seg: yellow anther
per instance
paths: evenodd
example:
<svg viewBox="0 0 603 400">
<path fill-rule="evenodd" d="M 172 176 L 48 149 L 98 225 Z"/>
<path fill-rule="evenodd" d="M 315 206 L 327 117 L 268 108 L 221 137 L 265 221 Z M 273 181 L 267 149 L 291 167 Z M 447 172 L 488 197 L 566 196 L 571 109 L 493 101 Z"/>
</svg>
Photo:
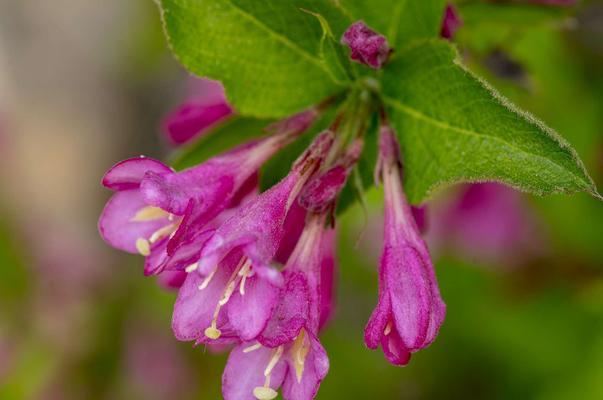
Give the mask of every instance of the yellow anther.
<svg viewBox="0 0 603 400">
<path fill-rule="evenodd" d="M 392 329 L 392 325 L 389 321 L 384 330 L 384 335 L 386 336 L 390 334 Z"/>
<path fill-rule="evenodd" d="M 171 214 L 169 214 L 160 208 L 152 206 L 147 206 L 140 209 L 134 216 L 130 221 L 135 222 L 140 222 L 149 221 L 167 217 Z"/>
<path fill-rule="evenodd" d="M 248 353 L 256 350 L 262 347 L 263 346 L 259 343 L 257 343 L 255 344 L 250 346 L 243 349 L 243 353 Z"/>
<path fill-rule="evenodd" d="M 137 251 L 142 255 L 146 257 L 146 256 L 150 255 L 151 250 L 149 241 L 143 238 L 138 238 L 135 243 Z"/>
<path fill-rule="evenodd" d="M 206 328 L 204 332 L 205 336 L 211 339 L 217 339 L 221 336 L 221 332 L 216 326 L 212 324 L 210 327 Z"/>
<path fill-rule="evenodd" d="M 271 400 L 276 398 L 278 394 L 275 390 L 269 387 L 256 387 L 253 391 L 253 395 L 259 400 Z"/>
<path fill-rule="evenodd" d="M 185 268 L 185 272 L 188 273 L 190 273 L 194 271 L 198 268 L 198 263 L 193 263 Z"/>
</svg>

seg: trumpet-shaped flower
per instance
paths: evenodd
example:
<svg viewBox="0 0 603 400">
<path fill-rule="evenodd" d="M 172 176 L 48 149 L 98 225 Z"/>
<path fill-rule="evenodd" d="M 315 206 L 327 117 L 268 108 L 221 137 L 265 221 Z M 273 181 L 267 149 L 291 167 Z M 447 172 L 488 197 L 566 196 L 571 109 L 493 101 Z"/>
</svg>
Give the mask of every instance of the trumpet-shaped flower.
<svg viewBox="0 0 603 400">
<path fill-rule="evenodd" d="M 197 282 L 202 275 L 203 281 L 198 286 L 202 292 L 211 285 L 219 285 L 222 295 L 215 303 L 215 313 L 209 321 L 196 318 L 189 320 L 192 314 L 179 310 L 189 307 L 189 302 L 196 302 L 197 298 L 194 294 L 187 296 L 183 295 L 175 307 L 173 325 L 177 337 L 183 340 L 211 341 L 221 338 L 223 334 L 221 323 L 226 325 L 226 320 L 220 320 L 226 315 L 229 327 L 235 330 L 241 340 L 252 340 L 264 329 L 276 304 L 280 288 L 285 283 L 281 273 L 270 265 L 285 232 L 284 221 L 292 204 L 307 181 L 319 167 L 332 142 L 332 132 L 325 132 L 319 136 L 295 164 L 288 176 L 272 188 L 246 203 L 230 218 L 217 228 L 201 249 L 199 260 L 186 269 L 191 273 L 181 291 L 188 292 L 190 288 L 194 288 L 194 284 L 188 284 L 188 280 Z M 230 258 L 234 254 L 240 260 L 228 275 L 228 279 L 215 282 L 216 276 L 225 277 L 224 269 L 222 260 Z M 181 327 L 195 326 L 195 333 L 183 332 Z"/>
<path fill-rule="evenodd" d="M 328 234 L 324 227 L 325 214 L 319 215 L 313 213 L 283 271 L 285 284 L 280 291 L 278 303 L 266 327 L 254 342 L 244 342 L 231 352 L 223 377 L 223 395 L 226 400 L 237 399 L 253 399 L 266 400 L 276 398 L 278 388 L 282 387 L 284 398 L 288 400 L 311 400 L 316 394 L 320 384 L 328 372 L 329 362 L 325 351 L 317 338 L 325 301 L 331 302 L 330 290 L 322 286 L 332 284 L 331 280 L 322 281 L 326 248 L 321 244 Z M 325 274 L 330 275 L 332 269 Z"/>
<path fill-rule="evenodd" d="M 445 305 L 441 299 L 432 263 L 426 245 L 422 239 L 403 191 L 401 180 L 401 169 L 398 144 L 394 133 L 390 127 L 382 126 L 380 132 L 380 155 L 377 172 L 383 182 L 385 202 L 384 246 L 379 269 L 379 301 L 365 329 L 365 343 L 370 348 L 377 348 L 380 344 L 387 359 L 395 365 L 405 365 L 410 360 L 410 354 L 429 345 L 435 338 L 445 315 Z"/>
</svg>

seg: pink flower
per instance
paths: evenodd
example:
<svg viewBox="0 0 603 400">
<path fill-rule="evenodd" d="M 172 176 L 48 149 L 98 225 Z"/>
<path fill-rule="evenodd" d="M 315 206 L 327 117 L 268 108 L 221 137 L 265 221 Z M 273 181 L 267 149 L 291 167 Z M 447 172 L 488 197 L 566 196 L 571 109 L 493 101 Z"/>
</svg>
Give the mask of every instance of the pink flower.
<svg viewBox="0 0 603 400">
<path fill-rule="evenodd" d="M 280 291 L 278 304 L 266 326 L 254 342 L 244 342 L 232 351 L 223 375 L 223 395 L 226 400 L 237 399 L 272 399 L 276 397 L 278 388 L 283 387 L 283 398 L 306 400 L 314 398 L 321 382 L 328 372 L 329 362 L 325 351 L 317 338 L 325 301 L 330 302 L 332 289 L 323 287 L 332 285 L 332 280 L 322 280 L 326 248 L 322 244 L 326 236 L 331 234 L 324 228 L 325 214 L 320 215 L 314 214 L 306 226 L 294 251 L 291 255 L 284 269 L 285 285 Z M 328 276 L 332 270 L 325 272 Z"/>
<path fill-rule="evenodd" d="M 384 246 L 379 269 L 379 301 L 365 329 L 365 342 L 368 347 L 374 349 L 380 345 L 386 357 L 393 365 L 404 365 L 408 363 L 411 353 L 428 346 L 435 338 L 445 315 L 445 305 L 441 299 L 434 271 L 427 248 L 420 235 L 402 188 L 399 149 L 395 134 L 389 126 L 382 126 L 380 132 L 380 157 L 378 167 L 378 174 L 383 182 L 385 198 Z"/>
<path fill-rule="evenodd" d="M 350 57 L 351 59 L 375 69 L 379 69 L 388 60 L 391 51 L 386 38 L 371 29 L 362 21 L 357 21 L 348 28 L 344 33 L 341 42 L 349 47 L 351 51 Z"/>
<path fill-rule="evenodd" d="M 463 22 L 458 13 L 455 6 L 449 3 L 446 6 L 442 23 L 441 27 L 440 36 L 446 39 L 452 39 L 454 35 L 458 28 L 462 26 Z"/>
<path fill-rule="evenodd" d="M 208 131 L 210 127 L 222 121 L 232 114 L 232 109 L 226 100 L 223 88 L 219 82 L 206 79 L 198 79 L 195 89 L 195 95 L 191 97 L 182 104 L 169 113 L 162 122 L 162 131 L 167 139 L 174 145 L 181 145 L 203 134 Z"/>
<path fill-rule="evenodd" d="M 444 208 L 433 225 L 433 238 L 439 244 L 451 249 L 457 254 L 465 258 L 492 265 L 517 266 L 531 257 L 538 255 L 545 250 L 543 235 L 539 230 L 538 224 L 521 194 L 513 189 L 497 183 L 478 183 L 464 186 L 459 196 Z"/>
<path fill-rule="evenodd" d="M 190 273 L 181 290 L 174 311 L 173 326 L 176 337 L 182 340 L 194 340 L 210 343 L 234 332 L 242 340 L 252 340 L 263 330 L 277 302 L 279 290 L 285 283 L 282 274 L 270 265 L 284 234 L 284 224 L 288 211 L 306 182 L 319 167 L 332 142 L 332 133 L 327 131 L 319 136 L 294 165 L 290 173 L 277 185 L 246 203 L 230 218 L 217 228 L 201 249 L 198 261 L 186 269 Z M 209 296 L 212 291 L 211 300 L 203 300 L 203 307 L 216 307 L 210 319 L 205 318 L 211 314 L 206 312 L 204 319 L 187 309 L 196 308 L 190 303 L 197 303 L 201 297 Z"/>
<path fill-rule="evenodd" d="M 114 247 L 133 253 L 137 252 L 147 257 L 145 268 L 146 274 L 157 273 L 167 268 L 166 263 L 168 255 L 179 262 L 172 269 L 183 268 L 188 261 L 198 255 L 199 243 L 207 240 L 207 234 L 200 231 L 228 207 L 238 204 L 243 196 L 254 188 L 248 183 L 255 182 L 257 170 L 265 161 L 309 126 L 316 116 L 316 111 L 311 109 L 282 122 L 273 130 L 273 134 L 261 140 L 248 143 L 187 170 L 176 172 L 158 161 L 143 157 L 130 159 L 117 164 L 108 171 L 103 179 L 103 185 L 117 192 L 108 202 L 99 220 L 99 230 L 103 238 Z"/>
</svg>

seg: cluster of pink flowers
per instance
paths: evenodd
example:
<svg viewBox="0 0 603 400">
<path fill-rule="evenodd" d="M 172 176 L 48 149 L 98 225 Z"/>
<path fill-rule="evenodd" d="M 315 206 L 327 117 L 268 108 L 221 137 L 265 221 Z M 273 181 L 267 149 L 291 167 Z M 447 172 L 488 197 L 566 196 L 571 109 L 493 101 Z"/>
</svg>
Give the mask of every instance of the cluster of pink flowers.
<svg viewBox="0 0 603 400">
<path fill-rule="evenodd" d="M 275 398 L 280 387 L 286 400 L 312 400 L 329 368 L 327 354 L 319 340 L 319 334 L 333 310 L 335 264 L 334 211 L 337 198 L 362 153 L 364 128 L 343 133 L 345 118 L 356 118 L 356 113 L 343 110 L 329 129 L 318 134 L 280 182 L 260 194 L 258 188 L 258 169 L 275 153 L 307 131 L 323 110 L 319 105 L 268 126 L 264 138 L 247 143 L 194 167 L 178 172 L 156 160 L 140 157 L 122 161 L 110 169 L 103 178 L 103 185 L 116 192 L 108 202 L 100 218 L 99 229 L 103 238 L 114 247 L 145 256 L 144 274 L 162 276 L 179 290 L 173 313 L 172 328 L 177 339 L 206 345 L 233 347 L 223 375 L 223 396 L 228 400 Z M 372 349 L 381 347 L 387 359 L 395 365 L 406 365 L 411 354 L 429 345 L 435 338 L 444 318 L 445 306 L 441 298 L 430 257 L 402 188 L 402 167 L 396 135 L 383 114 L 379 131 L 379 154 L 376 175 L 385 192 L 385 236 L 379 271 L 379 290 L 378 303 L 365 329 L 365 344 Z M 344 36 L 354 59 L 372 67 L 381 66 L 390 52 L 384 38 L 358 21 Z"/>
</svg>

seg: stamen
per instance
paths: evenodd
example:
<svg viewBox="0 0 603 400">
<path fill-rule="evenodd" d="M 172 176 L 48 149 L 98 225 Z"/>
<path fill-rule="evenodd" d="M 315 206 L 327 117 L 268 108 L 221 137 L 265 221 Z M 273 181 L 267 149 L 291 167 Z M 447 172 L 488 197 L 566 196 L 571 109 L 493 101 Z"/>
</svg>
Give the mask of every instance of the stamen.
<svg viewBox="0 0 603 400">
<path fill-rule="evenodd" d="M 245 295 L 245 285 L 248 275 L 244 275 L 241 280 L 240 284 L 239 289 L 240 294 L 243 296 Z"/>
<path fill-rule="evenodd" d="M 247 259 L 246 258 L 245 262 L 238 273 L 238 275 L 242 277 L 239 288 L 239 291 L 241 295 L 245 295 L 245 284 L 248 277 L 252 275 L 253 271 L 251 271 L 251 260 Z"/>
<path fill-rule="evenodd" d="M 204 280 L 198 287 L 199 290 L 202 290 L 206 288 L 212 279 L 215 274 L 217 270 L 217 266 Z"/>
<path fill-rule="evenodd" d="M 386 326 L 384 330 L 384 335 L 386 336 L 390 334 L 392 329 L 392 324 L 390 320 Z"/>
<path fill-rule="evenodd" d="M 221 307 L 225 305 L 229 300 L 236 286 L 237 275 L 241 268 L 247 260 L 244 256 L 240 261 L 238 266 L 236 267 L 228 281 L 226 288 L 221 298 L 216 306 L 210 327 L 206 328 L 204 332 L 207 337 L 211 339 L 218 339 L 221 335 L 221 331 L 217 327 L 217 321 Z M 218 268 L 217 266 L 207 278 L 199 286 L 199 290 L 203 290 L 209 283 Z"/>
<path fill-rule="evenodd" d="M 175 232 L 177 228 L 177 224 L 169 224 L 159 229 L 152 234 L 149 239 L 149 242 L 154 243 L 158 240 Z"/>
<path fill-rule="evenodd" d="M 138 238 L 136 241 L 135 245 L 138 252 L 145 257 L 150 255 L 151 250 L 149 241 L 143 238 Z"/>
<path fill-rule="evenodd" d="M 147 206 L 140 209 L 134 216 L 130 221 L 133 222 L 143 222 L 168 217 L 172 214 L 169 214 L 160 208 L 152 206 Z"/>
<path fill-rule="evenodd" d="M 248 353 L 256 350 L 262 347 L 263 346 L 259 343 L 257 343 L 255 344 L 250 346 L 243 349 L 243 353 Z"/>
<path fill-rule="evenodd" d="M 277 348 L 269 362 L 263 374 L 267 377 L 270 375 L 274 367 L 275 367 L 283 353 L 284 349 L 282 345 L 278 347 Z"/>
<path fill-rule="evenodd" d="M 224 293 L 222 298 L 219 302 L 219 306 L 224 306 L 229 300 L 233 293 L 236 285 L 236 280 L 232 280 L 228 285 Z"/>
<path fill-rule="evenodd" d="M 196 263 L 194 263 L 186 267 L 185 270 L 186 273 L 190 273 L 194 271 L 199 267 L 198 262 Z"/>
<path fill-rule="evenodd" d="M 271 400 L 275 398 L 278 394 L 274 389 L 270 388 L 270 376 L 273 369 L 281 358 L 284 349 L 283 346 L 279 346 L 275 351 L 268 364 L 264 372 L 265 377 L 265 382 L 263 387 L 258 387 L 254 388 L 253 393 L 257 400 Z"/>
</svg>

